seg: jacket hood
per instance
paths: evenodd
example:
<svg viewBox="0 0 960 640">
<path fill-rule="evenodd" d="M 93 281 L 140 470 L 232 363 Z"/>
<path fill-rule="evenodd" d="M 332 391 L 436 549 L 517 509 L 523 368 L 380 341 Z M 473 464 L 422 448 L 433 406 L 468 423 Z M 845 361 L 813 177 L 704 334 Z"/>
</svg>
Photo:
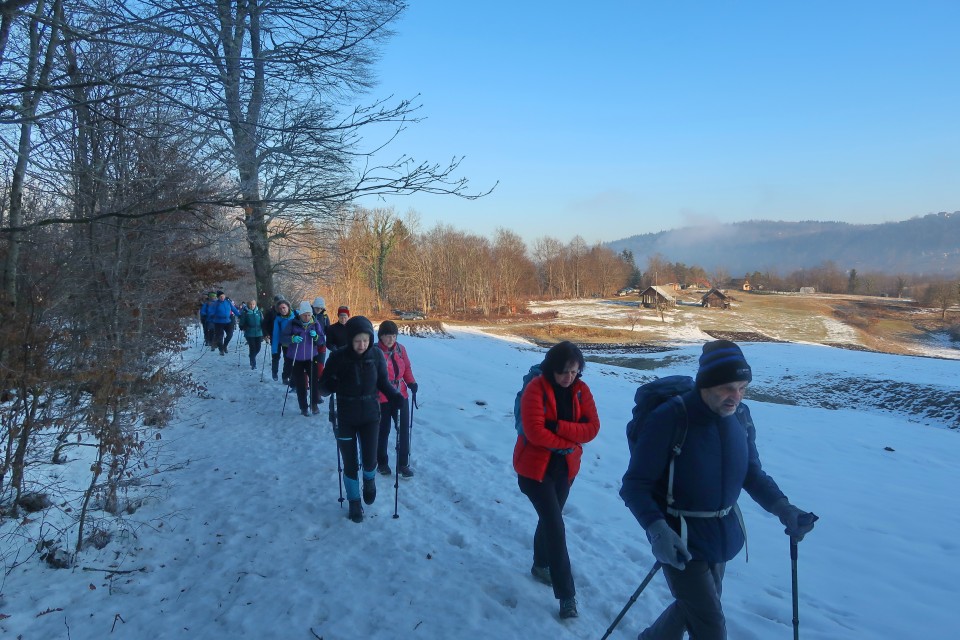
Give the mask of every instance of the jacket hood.
<svg viewBox="0 0 960 640">
<path fill-rule="evenodd" d="M 370 345 L 374 345 L 375 339 L 373 326 L 370 320 L 363 316 L 353 316 L 345 324 L 347 334 L 348 346 L 356 336 L 362 333 L 368 334 L 370 338 Z"/>
</svg>

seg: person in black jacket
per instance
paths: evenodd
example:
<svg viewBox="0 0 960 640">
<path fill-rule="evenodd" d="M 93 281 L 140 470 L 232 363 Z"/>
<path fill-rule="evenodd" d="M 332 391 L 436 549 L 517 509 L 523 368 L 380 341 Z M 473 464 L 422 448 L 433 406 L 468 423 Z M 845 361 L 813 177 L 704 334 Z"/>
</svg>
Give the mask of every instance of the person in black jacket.
<svg viewBox="0 0 960 640">
<path fill-rule="evenodd" d="M 326 328 L 326 344 L 330 352 L 348 345 L 348 339 L 346 325 L 350 316 L 350 309 L 345 305 L 341 305 L 337 311 L 337 322 L 331 324 Z"/>
<path fill-rule="evenodd" d="M 346 347 L 333 351 L 326 364 L 318 385 L 321 395 L 336 394 L 336 406 L 330 409 L 336 411 L 335 434 L 343 460 L 345 488 L 349 505 L 348 517 L 355 522 L 363 521 L 363 510 L 360 504 L 359 460 L 357 446 L 359 440 L 363 470 L 363 500 L 369 506 L 376 498 L 377 446 L 380 418 L 380 405 L 377 391 L 389 399 L 391 411 L 398 411 L 403 401 L 403 396 L 390 384 L 385 359 L 380 349 L 374 347 L 374 332 L 372 323 L 365 316 L 355 316 L 345 323 L 348 342 Z"/>
</svg>

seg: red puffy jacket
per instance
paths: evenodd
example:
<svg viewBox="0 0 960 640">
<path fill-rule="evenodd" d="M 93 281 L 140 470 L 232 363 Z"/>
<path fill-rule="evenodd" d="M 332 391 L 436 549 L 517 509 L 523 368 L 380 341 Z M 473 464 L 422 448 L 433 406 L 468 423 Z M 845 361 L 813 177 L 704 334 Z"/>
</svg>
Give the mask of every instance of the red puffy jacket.
<svg viewBox="0 0 960 640">
<path fill-rule="evenodd" d="M 578 378 L 571 387 L 573 402 L 573 421 L 557 421 L 556 399 L 551 385 L 542 374 L 534 379 L 526 386 L 521 399 L 521 418 L 524 434 L 518 436 L 513 455 L 514 468 L 519 475 L 538 481 L 543 480 L 553 450 L 574 449 L 566 457 L 571 483 L 579 471 L 582 452 L 582 444 L 590 441 L 597 436 L 600 426 L 596 405 L 589 387 Z M 547 421 L 558 422 L 557 432 L 553 433 L 544 426 Z"/>
<path fill-rule="evenodd" d="M 389 380 L 401 393 L 405 399 L 408 397 L 408 385 L 416 382 L 412 369 L 411 363 L 406 350 L 400 343 L 395 343 L 393 349 L 388 350 L 383 343 L 378 340 L 376 344 L 380 349 L 384 355 L 387 365 Z M 381 392 L 378 396 L 380 404 L 387 402 L 387 398 Z"/>
</svg>

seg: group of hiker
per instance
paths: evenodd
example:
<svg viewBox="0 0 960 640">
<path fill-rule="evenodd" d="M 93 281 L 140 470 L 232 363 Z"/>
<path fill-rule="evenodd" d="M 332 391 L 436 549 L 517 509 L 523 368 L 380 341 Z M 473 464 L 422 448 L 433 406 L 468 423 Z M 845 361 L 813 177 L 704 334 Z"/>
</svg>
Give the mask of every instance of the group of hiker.
<svg viewBox="0 0 960 640">
<path fill-rule="evenodd" d="M 645 532 L 657 562 L 630 602 L 608 631 L 607 636 L 655 573 L 662 569 L 674 600 L 637 639 L 641 640 L 681 640 L 685 632 L 695 640 L 721 640 L 727 637 L 721 598 L 725 564 L 739 553 L 746 541 L 745 524 L 736 503 L 742 491 L 781 521 L 794 546 L 813 529 L 817 516 L 794 506 L 762 467 L 756 445 L 756 430 L 748 408 L 741 402 L 753 373 L 739 345 L 724 339 L 704 344 L 696 377 L 670 376 L 641 386 L 636 392 L 633 418 L 627 427 L 630 459 L 619 494 Z M 397 342 L 398 326 L 392 321 L 383 321 L 376 333 L 370 320 L 339 306 L 335 323 L 329 322 L 323 297 L 301 302 L 295 311 L 280 295 L 266 315 L 250 300 L 241 311 L 218 291 L 204 315 L 210 324 L 211 348 L 225 352 L 229 337 L 230 312 L 235 314 L 248 342 L 251 368 L 265 338 L 271 345 L 273 378 L 294 387 L 302 415 L 317 414 L 323 397 L 331 395 L 331 419 L 343 464 L 343 481 L 351 521 L 363 521 L 362 501 L 371 505 L 376 497 L 376 473 L 391 474 L 387 447 L 391 420 L 398 426 L 397 454 L 398 476 L 413 477 L 409 462 L 409 398 L 415 402 L 418 387 L 406 349 Z M 580 467 L 584 445 L 599 435 L 600 422 L 592 391 L 582 379 L 585 363 L 581 349 L 567 341 L 554 345 L 524 379 L 515 408 L 518 434 L 512 459 L 520 491 L 530 500 L 538 517 L 533 539 L 532 578 L 552 587 L 561 619 L 579 616 L 562 511 Z"/>
<path fill-rule="evenodd" d="M 793 546 L 812 530 L 817 517 L 794 506 L 762 468 L 756 445 L 756 431 L 748 408 L 741 402 L 753 373 L 739 346 L 724 339 L 704 344 L 696 379 L 671 375 L 638 388 L 632 420 L 627 428 L 631 459 L 622 481 L 620 496 L 645 531 L 657 563 L 607 634 L 611 631 L 655 572 L 662 568 L 674 600 L 638 640 L 681 640 L 685 632 L 695 640 L 722 640 L 728 636 L 720 598 L 725 564 L 737 555 L 745 543 L 745 524 L 736 503 L 742 490 L 782 522 Z M 568 554 L 562 510 L 580 466 L 583 445 L 596 437 L 601 427 L 591 390 L 582 379 L 585 362 L 579 347 L 563 341 L 548 350 L 536 376 L 526 380 L 519 399 L 519 428 L 513 459 L 520 490 L 530 500 L 539 518 L 533 538 L 532 578 L 551 586 L 562 618 L 578 617 L 576 592 Z"/>
<path fill-rule="evenodd" d="M 275 296 L 273 306 L 263 314 L 254 299 L 237 308 L 220 290 L 199 309 L 207 345 L 225 355 L 234 323 L 245 333 L 251 370 L 257 368 L 256 359 L 265 340 L 270 346 L 272 378 L 295 390 L 300 413 L 306 417 L 319 414 L 323 398 L 332 395 L 330 415 L 343 464 L 343 484 L 349 506 L 348 517 L 355 522 L 363 522 L 362 502 L 372 504 L 376 497 L 376 474 L 391 475 L 388 449 L 391 421 L 397 426 L 397 476 L 408 479 L 415 475 L 409 461 L 410 401 L 415 402 L 418 387 L 406 349 L 398 341 L 399 327 L 391 319 L 381 322 L 375 335 L 372 322 L 364 316 L 351 316 L 349 306 L 343 305 L 337 309 L 337 322 L 330 323 L 324 298 L 318 296 L 312 303 L 302 300 L 295 310 L 283 296 Z M 221 336 L 218 324 L 221 320 L 232 328 Z"/>
</svg>

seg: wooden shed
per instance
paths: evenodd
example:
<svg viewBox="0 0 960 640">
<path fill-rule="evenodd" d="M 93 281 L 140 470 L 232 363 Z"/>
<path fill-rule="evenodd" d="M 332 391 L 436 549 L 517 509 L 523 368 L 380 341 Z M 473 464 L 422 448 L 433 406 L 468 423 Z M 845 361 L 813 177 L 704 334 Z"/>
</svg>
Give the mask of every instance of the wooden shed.
<svg viewBox="0 0 960 640">
<path fill-rule="evenodd" d="M 641 293 L 641 303 L 644 307 L 653 308 L 663 306 L 672 306 L 676 304 L 676 299 L 668 289 L 660 286 L 650 286 Z"/>
<path fill-rule="evenodd" d="M 708 308 L 715 308 L 726 309 L 730 307 L 730 301 L 729 297 L 719 290 L 715 288 L 713 288 L 701 298 L 701 306 Z"/>
</svg>

